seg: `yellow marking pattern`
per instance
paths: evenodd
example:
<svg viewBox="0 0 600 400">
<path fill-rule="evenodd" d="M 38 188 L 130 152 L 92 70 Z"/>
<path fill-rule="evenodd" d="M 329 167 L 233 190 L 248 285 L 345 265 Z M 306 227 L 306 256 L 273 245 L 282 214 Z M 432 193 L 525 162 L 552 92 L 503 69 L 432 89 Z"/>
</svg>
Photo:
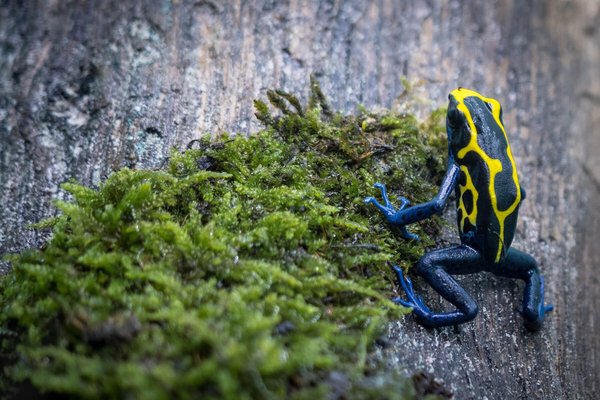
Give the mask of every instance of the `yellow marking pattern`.
<svg viewBox="0 0 600 400">
<path fill-rule="evenodd" d="M 459 208 L 462 212 L 462 219 L 460 222 L 460 231 L 464 233 L 464 225 L 467 218 L 474 227 L 476 225 L 477 209 L 477 201 L 479 196 L 478 192 L 473 183 L 470 175 L 466 166 L 461 165 L 459 170 L 463 171 L 466 177 L 466 182 L 465 187 L 459 184 L 460 196 L 459 204 Z M 471 191 L 473 202 L 473 206 L 470 214 L 466 212 L 466 207 L 463 200 L 464 196 L 463 196 L 466 191 Z"/>
<path fill-rule="evenodd" d="M 487 98 L 474 91 L 462 88 L 452 90 L 451 95 L 455 98 L 458 103 L 457 107 L 465 115 L 471 131 L 471 135 L 469 143 L 459 151 L 457 155 L 459 159 L 464 158 L 466 154 L 472 151 L 479 155 L 488 166 L 490 173 L 489 194 L 493 211 L 498 220 L 500 229 L 498 251 L 496 257 L 495 262 L 499 262 L 502 253 L 504 238 L 504 220 L 515 211 L 521 200 L 521 192 L 516 167 L 506 133 L 503 125 L 500 120 L 500 103 L 496 100 L 491 98 Z M 477 131 L 468 107 L 464 104 L 464 100 L 468 97 L 476 97 L 483 101 L 491 104 L 493 117 L 505 136 L 507 144 L 506 151 L 512 167 L 512 177 L 516 187 L 517 193 L 515 201 L 505 210 L 498 209 L 498 202 L 494 186 L 496 174 L 502 171 L 502 164 L 500 160 L 489 157 L 479 145 L 477 141 Z"/>
</svg>

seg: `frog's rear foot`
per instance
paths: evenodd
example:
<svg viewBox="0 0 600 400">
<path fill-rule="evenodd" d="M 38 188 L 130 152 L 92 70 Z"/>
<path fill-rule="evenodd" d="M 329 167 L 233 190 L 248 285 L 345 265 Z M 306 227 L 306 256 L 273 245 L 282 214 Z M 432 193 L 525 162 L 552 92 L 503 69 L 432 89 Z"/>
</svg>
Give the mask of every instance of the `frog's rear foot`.
<svg viewBox="0 0 600 400">
<path fill-rule="evenodd" d="M 547 313 L 552 311 L 554 308 L 552 304 L 546 304 L 544 301 L 544 281 L 543 276 L 540 275 L 540 300 L 537 309 L 529 304 L 524 304 L 523 312 L 524 324 L 527 330 L 534 332 L 539 331 L 542 327 Z"/>
<path fill-rule="evenodd" d="M 395 302 L 413 308 L 413 313 L 418 323 L 428 328 L 435 328 L 454 325 L 470 321 L 475 318 L 478 312 L 477 304 L 465 290 L 453 279 L 449 273 L 470 273 L 481 270 L 481 256 L 474 250 L 465 246 L 456 246 L 451 248 L 441 249 L 427 253 L 420 259 L 415 268 L 417 273 L 440 295 L 456 307 L 454 311 L 439 313 L 435 313 L 425 306 L 422 300 L 415 294 L 410 281 L 404 277 L 400 268 L 396 267 L 394 269 L 408 300 L 400 298 L 394 299 Z"/>
</svg>

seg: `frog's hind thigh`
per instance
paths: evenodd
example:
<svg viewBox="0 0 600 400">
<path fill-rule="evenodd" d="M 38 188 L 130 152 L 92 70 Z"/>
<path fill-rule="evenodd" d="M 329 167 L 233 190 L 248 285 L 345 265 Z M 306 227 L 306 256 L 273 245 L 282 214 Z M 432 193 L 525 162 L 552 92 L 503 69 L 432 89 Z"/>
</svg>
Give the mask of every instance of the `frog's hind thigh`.
<svg viewBox="0 0 600 400">
<path fill-rule="evenodd" d="M 431 314 L 420 318 L 423 325 L 434 327 L 446 326 L 458 324 L 472 320 L 477 315 L 478 309 L 477 305 L 470 295 L 462 288 L 450 274 L 468 274 L 482 271 L 483 260 L 479 253 L 470 247 L 462 245 L 433 251 L 424 255 L 416 265 L 416 271 L 434 289 L 445 299 L 454 305 L 458 309 L 452 312 L 435 314 Z"/>
<path fill-rule="evenodd" d="M 524 280 L 525 283 L 522 314 L 525 321 L 525 326 L 532 331 L 536 331 L 540 329 L 542 325 L 544 317 L 544 312 L 550 310 L 551 306 L 546 307 L 544 303 L 544 296 L 543 279 L 540 273 L 535 259 L 527 253 L 511 248 L 502 262 L 493 267 L 491 271 L 497 275 Z"/>
</svg>

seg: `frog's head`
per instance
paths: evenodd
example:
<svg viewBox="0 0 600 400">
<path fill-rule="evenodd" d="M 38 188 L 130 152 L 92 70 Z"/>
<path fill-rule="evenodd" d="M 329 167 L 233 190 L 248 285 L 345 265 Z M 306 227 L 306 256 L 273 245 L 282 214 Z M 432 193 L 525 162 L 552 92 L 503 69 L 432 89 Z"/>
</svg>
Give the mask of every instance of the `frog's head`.
<svg viewBox="0 0 600 400">
<path fill-rule="evenodd" d="M 485 97 L 475 91 L 459 87 L 451 92 L 448 97 L 449 101 L 446 124 L 448 137 L 449 147 L 451 151 L 454 155 L 462 148 L 468 145 L 473 134 L 480 134 L 485 135 L 491 132 L 502 132 L 504 129 L 502 121 L 502 109 L 500 103 L 495 99 Z"/>
</svg>

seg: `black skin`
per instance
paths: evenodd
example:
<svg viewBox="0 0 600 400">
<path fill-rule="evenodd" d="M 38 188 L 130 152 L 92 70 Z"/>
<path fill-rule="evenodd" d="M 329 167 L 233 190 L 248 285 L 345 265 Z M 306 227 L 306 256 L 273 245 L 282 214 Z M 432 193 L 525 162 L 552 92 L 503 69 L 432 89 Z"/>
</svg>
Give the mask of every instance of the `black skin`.
<svg viewBox="0 0 600 400">
<path fill-rule="evenodd" d="M 459 159 L 458 154 L 469 142 L 471 131 L 469 118 L 479 135 L 486 135 L 477 141 L 487 155 L 502 163 L 504 175 L 496 174 L 495 195 L 499 204 L 511 204 L 517 200 L 516 192 L 520 189 L 521 201 L 525 198 L 525 192 L 516 185 L 512 176 L 513 163 L 506 151 L 508 145 L 505 135 L 493 117 L 491 104 L 485 104 L 483 96 L 464 97 L 458 89 L 450 94 L 447 118 L 447 130 L 449 141 L 449 158 L 448 169 L 437 196 L 430 201 L 410 208 L 408 200 L 401 197 L 402 206 L 396 211 L 388 199 L 385 186 L 379 182 L 374 186 L 380 190 L 385 204 L 381 204 L 373 197 L 366 198 L 364 202 L 373 204 L 384 214 L 390 224 L 398 226 L 406 239 L 418 240 L 417 236 L 407 231 L 406 225 L 424 219 L 442 211 L 453 188 L 457 194 L 457 203 L 461 201 L 459 183 L 461 166 L 467 169 L 479 194 L 475 225 L 467 222 L 462 229 L 459 220 L 460 245 L 433 251 L 424 255 L 415 266 L 416 273 L 420 276 L 445 299 L 455 306 L 456 310 L 445 313 L 433 313 L 414 292 L 411 282 L 397 265 L 393 267 L 408 299 L 396 298 L 394 302 L 412 308 L 417 321 L 426 327 L 431 328 L 460 324 L 474 319 L 478 311 L 477 305 L 470 295 L 451 276 L 477 273 L 484 271 L 500 276 L 523 280 L 525 284 L 522 313 L 525 327 L 532 332 L 542 328 L 545 314 L 554 308 L 544 303 L 544 282 L 534 258 L 523 252 L 510 247 L 515 230 L 518 208 L 505 220 L 503 235 L 500 241 L 499 223 L 490 205 L 489 184 L 489 167 L 474 151 Z M 453 94 L 464 101 L 463 106 L 468 108 L 469 116 L 465 116 L 457 107 L 458 101 Z"/>
</svg>

